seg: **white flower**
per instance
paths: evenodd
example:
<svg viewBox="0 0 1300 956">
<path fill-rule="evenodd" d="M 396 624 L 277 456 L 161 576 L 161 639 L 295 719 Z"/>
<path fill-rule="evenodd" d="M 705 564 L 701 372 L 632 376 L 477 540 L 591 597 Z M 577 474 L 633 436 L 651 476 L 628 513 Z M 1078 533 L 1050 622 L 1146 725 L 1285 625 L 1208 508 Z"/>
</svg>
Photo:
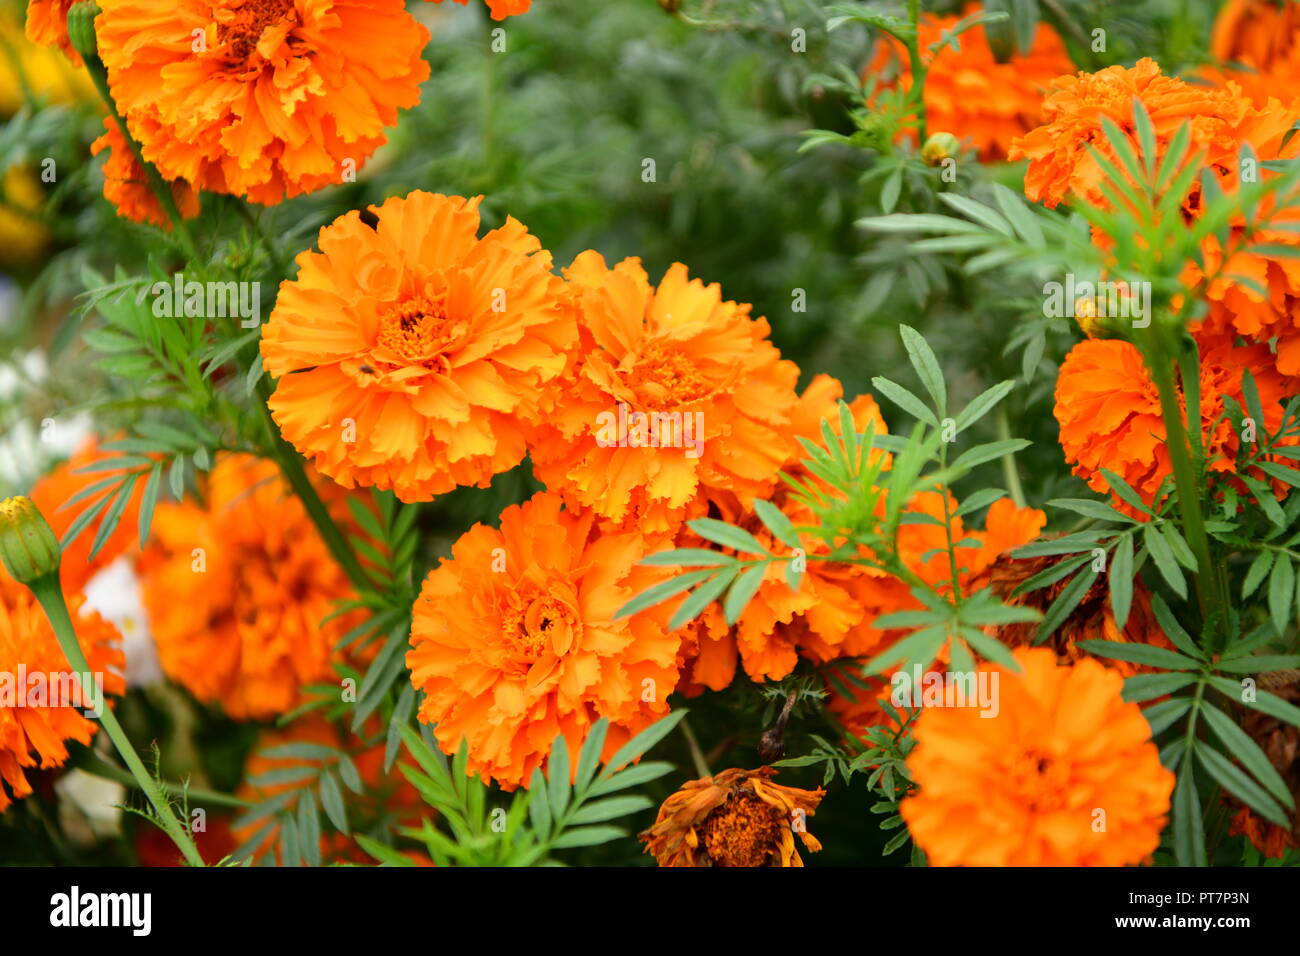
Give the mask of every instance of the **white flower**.
<svg viewBox="0 0 1300 956">
<path fill-rule="evenodd" d="M 142 588 L 130 557 L 122 556 L 92 577 L 85 587 L 86 607 L 95 611 L 114 624 L 122 635 L 126 666 L 126 680 L 128 688 L 144 686 L 159 682 L 164 679 L 142 598 Z"/>
</svg>

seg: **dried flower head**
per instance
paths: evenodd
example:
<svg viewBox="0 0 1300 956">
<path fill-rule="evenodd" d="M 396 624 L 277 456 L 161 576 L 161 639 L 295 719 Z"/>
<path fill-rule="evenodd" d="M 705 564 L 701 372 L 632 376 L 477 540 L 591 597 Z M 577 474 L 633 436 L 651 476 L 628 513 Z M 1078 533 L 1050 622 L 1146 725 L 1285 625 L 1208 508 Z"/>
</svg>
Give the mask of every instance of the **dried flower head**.
<svg viewBox="0 0 1300 956">
<path fill-rule="evenodd" d="M 824 790 L 809 791 L 772 783 L 777 771 L 769 766 L 754 770 L 729 769 L 715 775 L 687 782 L 661 805 L 655 824 L 639 836 L 660 866 L 783 867 L 804 865 L 793 840 L 796 832 L 808 850 L 817 852 L 822 846 L 806 829 L 805 818 L 812 816 L 824 795 Z"/>
</svg>

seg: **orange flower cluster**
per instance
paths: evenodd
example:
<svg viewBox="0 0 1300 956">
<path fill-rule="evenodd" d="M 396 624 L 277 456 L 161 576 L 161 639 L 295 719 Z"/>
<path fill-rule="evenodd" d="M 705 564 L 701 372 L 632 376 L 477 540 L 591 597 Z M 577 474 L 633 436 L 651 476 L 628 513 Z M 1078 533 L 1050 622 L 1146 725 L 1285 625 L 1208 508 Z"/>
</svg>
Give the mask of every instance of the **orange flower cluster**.
<svg viewBox="0 0 1300 956">
<path fill-rule="evenodd" d="M 430 69 L 421 56 L 429 34 L 406 10 L 402 0 L 186 0 L 165 4 L 133 0 L 103 0 L 96 24 L 99 52 L 105 65 L 113 98 L 144 154 L 166 180 L 180 180 L 198 189 L 234 194 L 264 205 L 349 180 L 385 139 L 385 128 L 395 123 L 398 109 L 414 106 Z"/>
<path fill-rule="evenodd" d="M 1020 673 L 989 665 L 980 671 L 999 678 L 999 711 L 986 719 L 977 707 L 928 708 L 915 723 L 916 746 L 906 761 L 920 792 L 902 802 L 901 812 L 913 836 L 934 866 L 1115 866 L 1146 861 L 1158 845 L 1175 779 L 1162 765 L 1139 706 L 1121 700 L 1122 675 L 1089 658 L 1062 668 L 1051 649 L 1035 648 L 1016 651 Z"/>
<path fill-rule="evenodd" d="M 819 375 L 800 396 L 793 389 L 799 370 L 772 347 L 767 323 L 674 264 L 656 288 L 635 258 L 610 267 L 596 252 L 582 253 L 559 280 L 549 273 L 550 258 L 517 222 L 477 240 L 476 202 L 418 193 L 376 208 L 377 229 L 366 228 L 353 213 L 322 231 L 320 253 L 300 256 L 300 276 L 284 287 L 263 339 L 265 363 L 280 379 L 270 405 L 285 436 L 341 483 L 388 487 L 414 501 L 462 483 L 483 483 L 528 454 L 547 491 L 503 513 L 500 530 L 476 525 L 427 578 L 414 611 L 408 666 L 424 698 L 420 713 L 448 752 L 467 739 L 472 771 L 512 788 L 527 784 L 559 734 L 576 748 L 595 720 L 610 720 L 609 749 L 666 712 L 668 694 L 729 686 L 740 663 L 754 681 L 782 679 L 804 658 L 816 663 L 871 654 L 890 637 L 872 626 L 876 616 L 916 603 L 900 580 L 861 565 L 814 560 L 829 553 L 824 543 L 805 539 L 810 562 L 796 591 L 774 567 L 734 626 L 713 606 L 681 633 L 667 630 L 669 603 L 621 620 L 614 615 L 626 602 L 665 577 L 666 571 L 639 564 L 651 552 L 704 545 L 685 522 L 709 514 L 739 525 L 775 552 L 784 550 L 753 511 L 757 498 L 771 499 L 794 524 L 814 524 L 813 515 L 775 482 L 779 469 L 817 484 L 803 466 L 799 437 L 819 441 L 823 418 L 838 432 L 839 382 Z M 1043 513 L 1001 501 L 990 510 L 988 531 L 974 533 L 952 518 L 963 587 L 974 586 L 999 555 L 1034 538 L 1044 523 Z M 946 542 L 930 524 L 910 524 L 901 533 L 906 558 L 922 576 L 948 588 L 951 571 L 927 553 Z M 863 395 L 849 405 L 857 430 L 886 433 L 875 401 Z M 934 493 L 919 496 L 912 508 L 944 519 L 943 501 Z M 349 442 L 337 430 L 344 418 L 359 426 Z"/>
<path fill-rule="evenodd" d="M 930 51 L 962 17 L 925 14 L 918 27 L 918 42 L 927 66 L 924 101 L 928 127 L 932 132 L 945 131 L 971 143 L 983 161 L 1005 160 L 1015 138 L 1029 131 L 1041 121 L 1042 93 L 1052 80 L 1074 69 L 1065 47 L 1052 26 L 1042 22 L 1037 25 L 1031 50 L 1023 54 L 1017 49 L 1005 63 L 997 61 L 981 25 L 959 34 L 954 44 L 944 43 L 934 52 Z M 879 88 L 911 90 L 912 82 L 907 52 L 900 42 L 886 35 L 863 75 L 875 78 Z M 967 6 L 963 17 L 980 12 L 978 3 Z"/>
<path fill-rule="evenodd" d="M 164 672 L 204 703 L 217 703 L 235 719 L 264 719 L 283 714 L 301 702 L 301 687 L 333 676 L 334 645 L 348 628 L 343 618 L 332 616 L 337 602 L 350 597 L 349 583 L 317 534 L 300 501 L 290 493 L 273 464 L 244 455 L 221 455 L 207 479 L 204 502 L 159 503 L 154 516 L 153 538 L 142 562 L 145 601 Z"/>
<path fill-rule="evenodd" d="M 33 793 L 25 769 L 59 767 L 69 758 L 68 742 L 88 744 L 99 726 L 82 712 L 95 704 L 89 691 L 73 691 L 69 683 L 74 679 L 62 650 L 44 612 L 30 592 L 0 569 L 0 813 L 15 800 Z M 76 596 L 68 603 L 73 623 L 92 675 L 102 678 L 102 693 L 119 695 L 125 692 L 124 661 L 117 630 L 95 612 L 80 610 L 84 600 Z"/>
</svg>

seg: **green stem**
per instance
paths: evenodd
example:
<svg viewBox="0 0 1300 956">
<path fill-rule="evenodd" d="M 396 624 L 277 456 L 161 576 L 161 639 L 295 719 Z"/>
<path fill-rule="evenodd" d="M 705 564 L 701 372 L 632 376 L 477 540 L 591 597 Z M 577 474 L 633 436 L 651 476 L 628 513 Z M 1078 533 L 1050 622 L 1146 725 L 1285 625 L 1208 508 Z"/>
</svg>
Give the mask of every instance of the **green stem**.
<svg viewBox="0 0 1300 956">
<path fill-rule="evenodd" d="M 916 105 L 918 128 L 918 146 L 923 146 L 928 138 L 927 116 L 924 98 L 924 91 L 927 73 L 927 68 L 924 62 L 919 48 L 918 29 L 920 13 L 920 0 L 908 0 L 908 17 L 913 29 L 912 36 L 905 43 L 909 57 L 909 65 L 912 79 L 911 96 Z"/>
<path fill-rule="evenodd" d="M 235 197 L 230 197 L 238 213 L 250 227 L 259 242 L 266 251 L 280 279 L 288 278 L 290 264 L 288 260 L 266 232 L 257 216 L 252 213 L 247 204 Z"/>
<path fill-rule="evenodd" d="M 258 406 L 270 438 L 272 454 L 282 474 L 300 500 L 334 558 L 349 577 L 358 594 L 372 591 L 373 587 L 346 537 L 339 528 L 308 477 L 302 462 L 295 449 L 284 440 L 271 414 L 267 401 L 271 395 L 267 380 L 264 375 L 258 382 Z"/>
<path fill-rule="evenodd" d="M 112 712 L 101 699 L 98 718 L 138 786 L 150 801 L 161 825 L 191 866 L 204 867 L 204 862 L 187 830 L 176 818 L 163 790 L 147 770 Z M 82 675 L 90 673 L 90 667 L 78 641 L 56 574 L 51 574 L 28 585 L 44 610 L 79 685 Z M 82 687 L 83 697 L 90 689 Z"/>
<path fill-rule="evenodd" d="M 253 807 L 251 802 L 232 795 L 216 791 L 179 784 L 160 782 L 161 789 L 170 794 L 191 798 L 201 803 L 239 808 Z M 138 782 L 134 775 L 109 763 L 100 755 L 96 753 L 95 757 L 99 760 L 98 766 L 88 769 L 89 773 L 130 786 L 138 786 Z"/>
<path fill-rule="evenodd" d="M 155 195 L 171 223 L 175 233 L 188 259 L 197 259 L 197 248 L 186 224 L 178 209 L 170 187 L 155 167 L 143 157 L 141 147 L 131 134 L 123 118 L 118 112 L 109 87 L 106 69 L 101 59 L 96 56 L 83 58 L 92 82 L 136 159 L 144 170 L 151 190 Z"/>
<path fill-rule="evenodd" d="M 707 778 L 712 777 L 712 773 L 708 765 L 699 742 L 687 721 L 684 717 L 679 724 L 688 745 L 694 767 L 701 778 Z"/>
<path fill-rule="evenodd" d="M 1026 508 L 1026 501 L 1013 454 L 1005 454 L 1000 458 L 1003 472 L 1008 491 L 1013 501 L 1018 508 Z M 998 408 L 996 420 L 999 440 L 1009 440 L 1011 436 L 1008 420 L 1004 409 Z"/>
</svg>

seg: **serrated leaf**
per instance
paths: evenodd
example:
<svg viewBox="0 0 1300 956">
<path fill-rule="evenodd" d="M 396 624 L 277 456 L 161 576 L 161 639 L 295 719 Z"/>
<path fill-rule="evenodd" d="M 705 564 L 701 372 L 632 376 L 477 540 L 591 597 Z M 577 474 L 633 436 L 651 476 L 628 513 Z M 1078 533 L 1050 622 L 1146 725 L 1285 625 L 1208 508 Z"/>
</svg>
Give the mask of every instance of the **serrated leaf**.
<svg viewBox="0 0 1300 956">
<path fill-rule="evenodd" d="M 1288 625 L 1292 618 L 1292 602 L 1296 581 L 1295 573 L 1290 562 L 1283 555 L 1277 555 L 1269 576 L 1268 597 L 1268 605 L 1271 620 L 1278 634 L 1284 634 Z"/>
<path fill-rule="evenodd" d="M 621 828 L 602 825 L 596 825 L 576 828 L 565 831 L 551 843 L 552 848 L 557 849 L 592 846 L 603 844 L 615 839 L 627 836 L 627 831 Z"/>
<path fill-rule="evenodd" d="M 1209 702 L 1202 702 L 1200 713 L 1227 749 L 1253 776 L 1274 797 L 1286 808 L 1295 810 L 1295 801 L 1287 785 L 1258 744 L 1229 716 Z"/>
<path fill-rule="evenodd" d="M 725 619 L 728 625 L 734 625 L 739 619 L 763 581 L 767 568 L 767 564 L 759 564 L 745 570 L 736 577 L 727 594 L 723 607 Z"/>
<path fill-rule="evenodd" d="M 1254 811 L 1278 826 L 1289 827 L 1290 822 L 1282 809 L 1272 797 L 1243 771 L 1214 748 L 1203 742 L 1197 745 L 1194 752 L 1199 762 L 1221 786 L 1250 807 Z"/>
<path fill-rule="evenodd" d="M 708 540 L 743 553 L 759 555 L 768 555 L 767 549 L 753 535 L 734 525 L 711 518 L 699 518 L 687 522 L 689 528 L 698 535 Z"/>
<path fill-rule="evenodd" d="M 906 388 L 882 377 L 878 376 L 872 379 L 873 386 L 876 391 L 888 398 L 918 420 L 937 428 L 939 423 L 933 412 L 916 396 Z"/>
<path fill-rule="evenodd" d="M 1183 866 L 1206 866 L 1205 838 L 1199 796 L 1196 789 L 1192 763 L 1187 761 L 1178 777 L 1173 796 L 1173 821 L 1175 852 L 1179 864 Z"/>
<path fill-rule="evenodd" d="M 678 708 L 643 730 L 622 746 L 610 759 L 601 773 L 599 779 L 604 780 L 617 771 L 622 769 L 647 752 L 675 728 L 678 723 L 687 715 L 688 711 L 683 708 Z"/>
<path fill-rule="evenodd" d="M 899 329 L 910 361 L 934 403 L 940 417 L 946 414 L 947 393 L 942 370 L 934 353 L 922 335 L 909 325 L 902 324 Z"/>
<path fill-rule="evenodd" d="M 1126 625 L 1131 608 L 1134 583 L 1134 571 L 1133 567 L 1134 551 L 1132 536 L 1126 533 L 1117 539 L 1108 576 L 1111 608 L 1116 628 L 1122 633 Z"/>
<path fill-rule="evenodd" d="M 572 814 L 568 822 L 573 826 L 604 822 L 626 816 L 654 806 L 650 799 L 639 795 L 626 795 L 607 798 L 586 804 Z"/>
<path fill-rule="evenodd" d="M 768 501 L 759 499 L 754 501 L 753 506 L 756 514 L 772 534 L 783 543 L 792 548 L 802 548 L 802 543 L 789 518 L 777 507 Z"/>
<path fill-rule="evenodd" d="M 1095 655 L 1112 659 L 1122 660 L 1167 670 L 1182 671 L 1199 669 L 1200 665 L 1198 661 L 1179 653 L 1158 646 L 1129 642 L 1121 642 L 1093 639 L 1078 642 L 1077 646 Z"/>
<path fill-rule="evenodd" d="M 350 833 L 347 821 L 347 816 L 342 794 L 337 780 L 331 773 L 324 773 L 320 779 L 320 794 L 322 806 L 332 825 L 340 832 L 346 835 Z"/>
<path fill-rule="evenodd" d="M 1148 551 L 1161 575 L 1172 590 L 1185 600 L 1188 596 L 1187 585 L 1181 568 L 1176 559 L 1168 542 L 1154 525 L 1148 525 L 1144 528 L 1143 539 Z"/>
</svg>

